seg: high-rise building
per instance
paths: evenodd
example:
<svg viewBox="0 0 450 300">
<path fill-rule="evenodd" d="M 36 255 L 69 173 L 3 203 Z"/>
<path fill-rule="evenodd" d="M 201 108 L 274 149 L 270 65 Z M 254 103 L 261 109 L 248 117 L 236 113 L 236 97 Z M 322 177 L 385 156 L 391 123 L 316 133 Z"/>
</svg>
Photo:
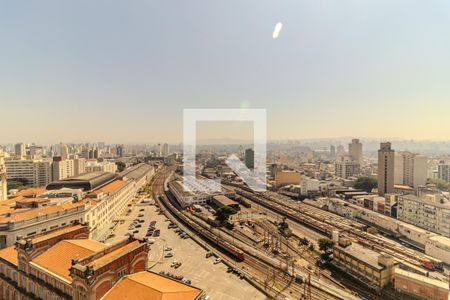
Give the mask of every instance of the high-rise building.
<svg viewBox="0 0 450 300">
<path fill-rule="evenodd" d="M 336 149 L 337 149 L 336 153 L 336 157 L 338 158 L 342 157 L 346 155 L 346 152 L 344 146 L 340 145 L 338 145 Z"/>
<path fill-rule="evenodd" d="M 352 139 L 352 141 L 348 146 L 348 150 L 350 158 L 355 161 L 359 164 L 362 165 L 363 161 L 363 147 L 362 143 L 360 143 L 359 139 Z"/>
<path fill-rule="evenodd" d="M 330 158 L 336 158 L 336 149 L 334 145 L 330 145 Z"/>
<path fill-rule="evenodd" d="M 337 177 L 343 178 L 347 178 L 356 176 L 360 174 L 360 164 L 356 161 L 352 160 L 349 156 L 344 156 L 337 159 L 335 165 L 335 173 Z"/>
<path fill-rule="evenodd" d="M 116 148 L 116 153 L 117 157 L 123 157 L 124 153 L 123 145 L 118 145 Z"/>
<path fill-rule="evenodd" d="M 72 160 L 74 160 L 74 176 L 76 176 L 82 174 L 86 172 L 86 159 L 83 157 L 79 157 Z"/>
<path fill-rule="evenodd" d="M 50 182 L 52 178 L 51 167 L 51 162 L 43 160 L 6 160 L 5 162 L 7 179 L 19 179 L 24 180 L 26 184 L 35 187 L 40 187 L 45 186 Z"/>
<path fill-rule="evenodd" d="M 425 185 L 427 180 L 427 156 L 405 151 L 395 153 L 394 184 L 407 185 L 412 187 L 416 187 Z"/>
<path fill-rule="evenodd" d="M 245 165 L 248 167 L 246 168 L 253 169 L 254 167 L 254 150 L 249 148 L 245 150 Z"/>
<path fill-rule="evenodd" d="M 65 179 L 74 176 L 75 172 L 74 160 L 70 159 L 64 159 L 63 157 L 59 156 L 55 156 L 54 158 L 53 156 L 52 171 L 52 179 L 53 181 Z"/>
<path fill-rule="evenodd" d="M 7 198 L 7 193 L 6 168 L 4 162 L 3 151 L 0 147 L 0 201 L 8 199 Z"/>
<path fill-rule="evenodd" d="M 383 196 L 387 193 L 393 193 L 394 181 L 395 157 L 395 151 L 391 147 L 390 141 L 385 143 L 381 143 L 378 152 L 378 191 L 379 195 Z"/>
<path fill-rule="evenodd" d="M 169 154 L 169 147 L 168 143 L 164 143 L 162 147 L 162 155 L 163 157 L 167 157 Z"/>
<path fill-rule="evenodd" d="M 448 163 L 443 163 L 443 162 L 438 165 L 438 171 L 437 178 L 441 180 L 443 180 L 447 182 L 450 182 L 450 164 Z"/>
<path fill-rule="evenodd" d="M 15 154 L 18 159 L 23 159 L 26 155 L 26 148 L 24 143 L 17 143 L 15 146 Z"/>
</svg>

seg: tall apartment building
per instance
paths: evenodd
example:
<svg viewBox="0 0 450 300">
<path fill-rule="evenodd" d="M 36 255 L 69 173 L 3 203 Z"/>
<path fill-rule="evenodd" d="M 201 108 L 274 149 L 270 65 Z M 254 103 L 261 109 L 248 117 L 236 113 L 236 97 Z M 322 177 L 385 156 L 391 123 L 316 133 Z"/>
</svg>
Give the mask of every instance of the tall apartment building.
<svg viewBox="0 0 450 300">
<path fill-rule="evenodd" d="M 438 192 L 433 194 L 425 194 L 417 196 L 413 195 L 399 195 L 398 201 L 397 218 L 402 221 L 412 224 L 425 229 L 429 231 L 441 234 L 450 238 L 450 201 Z"/>
<path fill-rule="evenodd" d="M 55 156 L 54 158 L 53 156 L 52 171 L 52 179 L 53 181 L 65 179 L 71 177 L 75 175 L 75 167 L 74 160 L 72 159 L 64 159 L 63 157 L 59 156 Z"/>
<path fill-rule="evenodd" d="M 8 199 L 7 198 L 7 184 L 6 177 L 7 179 L 6 172 L 6 168 L 4 162 L 3 151 L 0 147 L 0 201 Z"/>
<path fill-rule="evenodd" d="M 52 179 L 52 175 L 51 162 L 43 160 L 5 160 L 6 171 L 6 175 L 7 179 L 25 179 L 28 185 L 35 187 L 41 187 L 47 185 Z"/>
<path fill-rule="evenodd" d="M 416 187 L 425 185 L 427 180 L 427 156 L 405 151 L 395 153 L 394 176 L 394 184 L 403 185 L 407 185 L 412 187 Z"/>
<path fill-rule="evenodd" d="M 363 161 L 363 147 L 362 143 L 360 143 L 359 139 L 352 139 L 352 141 L 348 146 L 349 155 L 351 158 L 353 160 L 359 163 L 360 167 L 362 165 Z"/>
<path fill-rule="evenodd" d="M 438 166 L 438 171 L 437 178 L 443 180 L 447 182 L 450 182 L 450 164 L 448 163 L 440 163 Z"/>
<path fill-rule="evenodd" d="M 248 167 L 246 168 L 253 169 L 254 167 L 254 150 L 249 148 L 245 150 L 245 165 Z"/>
<path fill-rule="evenodd" d="M 164 143 L 162 147 L 162 156 L 165 157 L 169 155 L 169 147 L 168 143 Z"/>
<path fill-rule="evenodd" d="M 356 176 L 360 174 L 360 164 L 356 161 L 350 159 L 350 157 L 346 156 L 342 156 L 336 160 L 335 165 L 335 173 L 337 177 L 343 178 L 347 178 Z"/>
<path fill-rule="evenodd" d="M 74 159 L 74 176 L 76 176 L 82 174 L 86 172 L 86 159 L 82 157 L 79 157 Z"/>
<path fill-rule="evenodd" d="M 15 146 L 15 155 L 18 159 L 22 159 L 25 158 L 26 154 L 26 148 L 24 143 L 17 143 Z"/>
<path fill-rule="evenodd" d="M 381 143 L 378 152 L 378 192 L 382 197 L 387 193 L 393 193 L 394 181 L 395 157 L 395 151 L 391 147 L 390 141 L 385 143 Z"/>
</svg>

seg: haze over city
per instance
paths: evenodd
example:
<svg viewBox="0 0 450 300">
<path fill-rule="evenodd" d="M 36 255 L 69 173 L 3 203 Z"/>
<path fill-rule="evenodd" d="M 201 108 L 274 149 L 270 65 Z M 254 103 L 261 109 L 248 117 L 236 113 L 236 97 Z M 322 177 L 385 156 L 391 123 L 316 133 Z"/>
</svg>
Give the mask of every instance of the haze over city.
<svg viewBox="0 0 450 300">
<path fill-rule="evenodd" d="M 345 0 L 239 0 L 217 1 L 192 0 L 128 1 L 85 0 L 0 1 L 0 300 L 444 300 L 450 300 L 450 66 L 450 1 L 388 0 L 367 1 Z"/>
<path fill-rule="evenodd" d="M 373 2 L 338 1 L 229 1 L 223 2 L 175 1 L 111 3 L 103 1 L 78 1 L 74 2 L 44 1 L 26 3 L 14 1 L 2 4 L 0 12 L 0 34 L 2 38 L 0 53 L 0 93 L 2 117 L 0 139 L 6 142 L 25 140 L 47 143 L 58 141 L 92 141 L 101 140 L 120 143 L 158 141 L 180 142 L 182 138 L 182 109 L 187 108 L 233 108 L 246 107 L 267 109 L 269 139 L 325 138 L 347 136 L 428 139 L 448 139 L 450 135 L 446 112 L 450 109 L 448 81 L 450 77 L 449 2 L 435 0 L 432 5 L 422 1 L 382 1 Z M 273 39 L 272 32 L 279 21 L 284 25 L 277 39 Z"/>
</svg>

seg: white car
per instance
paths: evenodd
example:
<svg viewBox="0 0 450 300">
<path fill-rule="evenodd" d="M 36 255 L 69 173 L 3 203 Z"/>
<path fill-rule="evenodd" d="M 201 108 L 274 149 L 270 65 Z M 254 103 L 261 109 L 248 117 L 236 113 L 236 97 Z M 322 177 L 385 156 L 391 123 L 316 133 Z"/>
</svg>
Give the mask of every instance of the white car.
<svg viewBox="0 0 450 300">
<path fill-rule="evenodd" d="M 217 258 L 214 260 L 214 264 L 217 264 L 221 262 L 223 260 L 221 258 Z"/>
</svg>

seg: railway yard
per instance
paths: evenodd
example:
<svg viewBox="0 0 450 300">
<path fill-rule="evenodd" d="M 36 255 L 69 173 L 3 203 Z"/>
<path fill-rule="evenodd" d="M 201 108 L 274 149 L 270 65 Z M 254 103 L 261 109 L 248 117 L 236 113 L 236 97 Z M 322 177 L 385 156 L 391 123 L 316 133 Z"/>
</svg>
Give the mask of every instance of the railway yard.
<svg viewBox="0 0 450 300">
<path fill-rule="evenodd" d="M 423 267 L 423 261 L 429 261 L 437 270 L 441 267 L 440 262 L 417 251 L 407 248 L 396 242 L 383 237 L 367 234 L 366 225 L 302 203 L 272 192 L 253 192 L 243 187 L 225 183 L 225 188 L 234 192 L 250 205 L 241 208 L 240 212 L 229 220 L 235 225 L 231 228 L 211 226 L 208 222 L 210 215 L 209 209 L 182 209 L 167 188 L 167 183 L 174 176 L 175 167 L 165 167 L 157 173 L 150 184 L 151 193 L 155 203 L 166 217 L 191 237 L 190 242 L 195 242 L 203 247 L 205 254 L 209 251 L 222 260 L 220 265 L 225 264 L 227 268 L 225 272 L 233 274 L 257 288 L 268 296 L 278 299 L 386 299 L 378 293 L 360 286 L 328 269 L 319 267 L 317 263 L 319 254 L 317 242 L 320 238 L 329 237 L 338 230 L 339 235 L 359 244 L 384 253 L 390 254 L 399 262 L 410 265 L 429 273 L 430 277 L 447 280 L 441 272 L 430 272 Z M 291 234 L 287 235 L 280 231 L 280 227 L 285 224 L 289 227 Z M 168 267 L 166 263 L 156 267 L 158 271 Z M 214 299 L 221 299 L 219 292 Z"/>
</svg>

